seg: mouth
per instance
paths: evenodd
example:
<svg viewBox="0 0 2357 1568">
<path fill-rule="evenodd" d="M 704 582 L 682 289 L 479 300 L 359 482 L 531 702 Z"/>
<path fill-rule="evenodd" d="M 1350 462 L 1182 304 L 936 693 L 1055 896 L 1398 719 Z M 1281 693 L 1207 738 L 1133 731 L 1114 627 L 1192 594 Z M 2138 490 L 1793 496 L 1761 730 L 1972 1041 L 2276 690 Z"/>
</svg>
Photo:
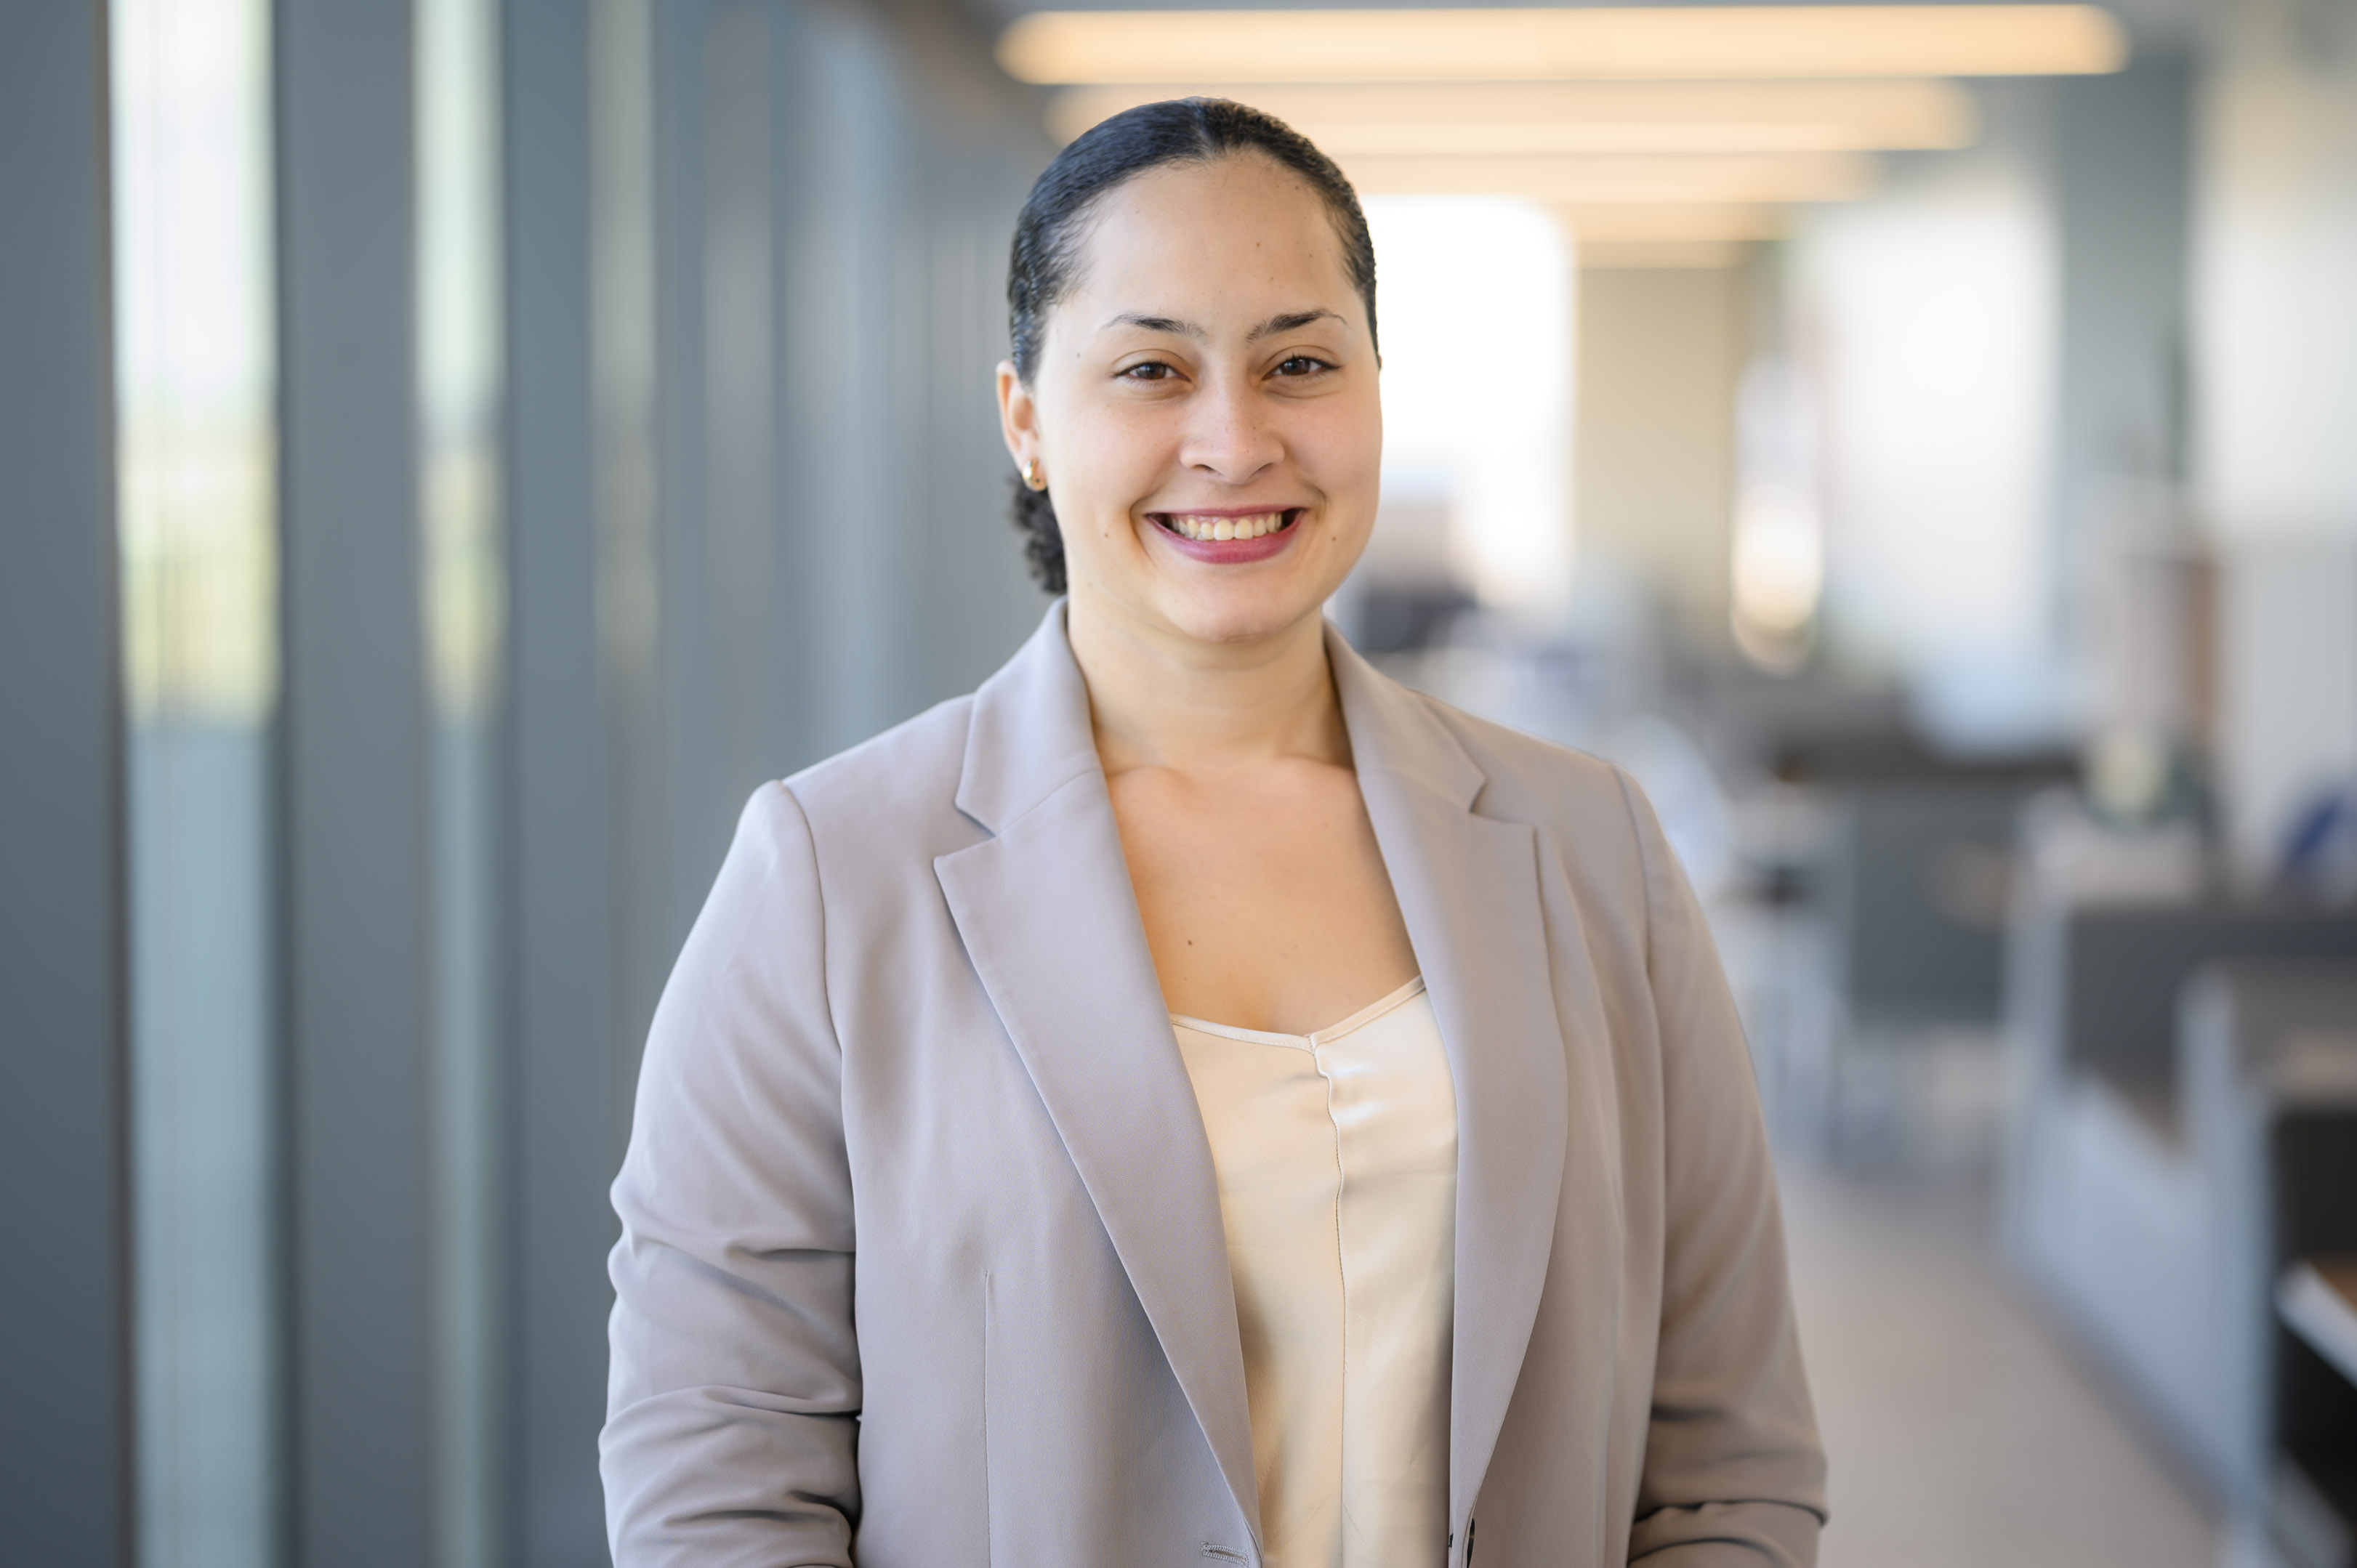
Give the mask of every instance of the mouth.
<svg viewBox="0 0 2357 1568">
<path fill-rule="evenodd" d="M 1154 524 L 1187 554 L 1206 561 L 1259 561 L 1291 543 L 1295 527 L 1307 507 L 1275 507 L 1267 511 L 1147 511 Z"/>
</svg>

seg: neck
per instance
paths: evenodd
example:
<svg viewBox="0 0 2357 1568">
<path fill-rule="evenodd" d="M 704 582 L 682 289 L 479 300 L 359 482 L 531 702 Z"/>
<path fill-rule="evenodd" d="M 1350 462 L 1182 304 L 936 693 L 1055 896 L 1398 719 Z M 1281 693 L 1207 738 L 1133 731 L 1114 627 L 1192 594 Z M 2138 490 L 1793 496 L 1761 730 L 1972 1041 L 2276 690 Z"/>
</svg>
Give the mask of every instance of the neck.
<svg viewBox="0 0 2357 1568">
<path fill-rule="evenodd" d="M 1089 689 L 1094 739 L 1108 776 L 1143 766 L 1168 767 L 1189 773 L 1214 772 L 1287 757 L 1308 757 L 1347 768 L 1351 754 L 1324 644 L 1322 618 L 1315 612 L 1269 636 L 1240 643 L 1211 643 L 1143 624 L 1082 588 L 1067 603 L 1070 644 Z"/>
</svg>

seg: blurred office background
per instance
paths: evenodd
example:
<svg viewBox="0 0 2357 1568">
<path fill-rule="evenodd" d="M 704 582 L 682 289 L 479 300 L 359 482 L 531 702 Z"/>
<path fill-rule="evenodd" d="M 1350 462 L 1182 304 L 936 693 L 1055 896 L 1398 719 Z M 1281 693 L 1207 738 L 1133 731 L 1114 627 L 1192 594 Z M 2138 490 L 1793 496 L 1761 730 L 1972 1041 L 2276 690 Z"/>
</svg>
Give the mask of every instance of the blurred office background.
<svg viewBox="0 0 2357 1568">
<path fill-rule="evenodd" d="M 1716 915 L 1781 1158 L 1804 1336 L 1835 1469 L 1828 1565 L 2357 1563 L 2357 6 L 2349 0 L 2131 0 L 2085 6 L 1032 15 L 1016 0 L 19 0 L 0 12 L 0 1559 L 166 1568 L 552 1568 L 606 1560 L 597 1476 L 609 1210 L 640 1035 L 748 792 L 980 681 L 1043 611 L 1020 563 L 989 392 L 1013 211 L 1057 145 L 1132 102 L 1213 90 L 1278 112 L 1334 152 L 1367 197 L 1381 263 L 1389 446 L 1379 534 L 1333 613 L 1394 673 L 1508 722 L 1618 758 L 1646 783 Z"/>
</svg>

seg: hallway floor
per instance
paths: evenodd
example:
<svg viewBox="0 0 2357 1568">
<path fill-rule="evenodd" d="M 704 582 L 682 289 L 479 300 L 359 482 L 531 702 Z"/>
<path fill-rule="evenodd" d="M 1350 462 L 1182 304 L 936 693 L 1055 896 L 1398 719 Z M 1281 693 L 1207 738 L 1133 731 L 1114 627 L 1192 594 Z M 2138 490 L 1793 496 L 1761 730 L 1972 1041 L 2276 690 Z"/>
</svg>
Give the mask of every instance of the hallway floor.
<svg viewBox="0 0 2357 1568">
<path fill-rule="evenodd" d="M 1832 1521 L 1823 1543 L 1822 1568 L 2215 1568 L 2219 1527 L 2206 1500 L 2052 1322 L 2007 1278 L 1994 1252 L 1984 1183 L 1969 1176 L 1842 1172 L 1792 1159 L 1781 1177 L 1803 1339 L 1830 1459 Z"/>
</svg>

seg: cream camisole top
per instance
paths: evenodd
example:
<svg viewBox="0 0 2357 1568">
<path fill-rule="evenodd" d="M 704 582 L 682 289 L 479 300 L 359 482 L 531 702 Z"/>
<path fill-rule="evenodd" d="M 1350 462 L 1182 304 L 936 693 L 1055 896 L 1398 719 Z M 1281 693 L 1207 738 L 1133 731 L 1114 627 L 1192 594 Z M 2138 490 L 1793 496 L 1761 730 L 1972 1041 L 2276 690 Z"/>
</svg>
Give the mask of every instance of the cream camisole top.
<svg viewBox="0 0 2357 1568">
<path fill-rule="evenodd" d="M 1437 1568 L 1445 1562 L 1458 1136 L 1452 1081 L 1436 1020 L 1421 978 L 1339 1024 L 1306 1036 L 1246 1030 L 1173 1015 L 1174 1031 L 1205 1122 L 1220 1193 L 1241 1332 L 1266 1568 Z"/>
</svg>

